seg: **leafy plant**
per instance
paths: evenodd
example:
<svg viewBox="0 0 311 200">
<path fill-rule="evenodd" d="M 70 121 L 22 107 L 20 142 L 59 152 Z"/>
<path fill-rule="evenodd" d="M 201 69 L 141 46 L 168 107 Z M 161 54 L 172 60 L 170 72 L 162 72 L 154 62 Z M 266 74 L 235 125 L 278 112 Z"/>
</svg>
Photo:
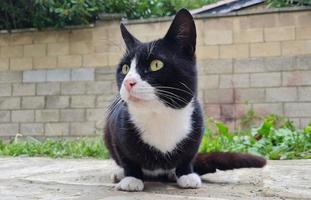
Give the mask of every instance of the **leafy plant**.
<svg viewBox="0 0 311 200">
<path fill-rule="evenodd" d="M 283 7 L 300 6 L 311 6 L 311 0 L 267 0 L 267 3 L 269 7 L 278 7 L 276 8 Z"/>
<path fill-rule="evenodd" d="M 311 124 L 306 127 L 302 130 L 295 128 L 292 122 L 285 118 L 275 115 L 268 115 L 263 121 L 259 127 L 253 128 L 239 132 L 231 133 L 227 132 L 228 128 L 225 128 L 223 123 L 217 121 L 209 120 L 208 127 L 203 138 L 203 141 L 200 147 L 200 152 L 230 151 L 239 152 L 246 152 L 264 156 L 269 159 L 277 160 L 280 159 L 294 159 L 311 158 Z M 216 131 L 211 131 L 214 129 L 213 126 L 217 127 Z"/>
</svg>

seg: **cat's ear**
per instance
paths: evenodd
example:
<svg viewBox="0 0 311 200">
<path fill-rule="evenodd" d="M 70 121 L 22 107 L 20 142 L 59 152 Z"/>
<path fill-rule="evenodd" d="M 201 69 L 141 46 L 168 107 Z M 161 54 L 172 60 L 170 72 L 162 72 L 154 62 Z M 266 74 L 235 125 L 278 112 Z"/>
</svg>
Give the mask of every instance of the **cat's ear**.
<svg viewBox="0 0 311 200">
<path fill-rule="evenodd" d="M 167 33 L 164 38 L 165 39 L 171 41 L 177 42 L 178 45 L 181 45 L 184 50 L 191 55 L 194 55 L 196 46 L 196 29 L 194 21 L 192 16 L 187 9 L 182 9 L 177 12 L 177 13 Z"/>
<path fill-rule="evenodd" d="M 140 41 L 133 36 L 126 28 L 121 22 L 120 27 L 122 36 L 124 41 L 127 48 L 128 49 L 130 50 L 135 48 L 139 43 L 140 45 Z"/>
</svg>

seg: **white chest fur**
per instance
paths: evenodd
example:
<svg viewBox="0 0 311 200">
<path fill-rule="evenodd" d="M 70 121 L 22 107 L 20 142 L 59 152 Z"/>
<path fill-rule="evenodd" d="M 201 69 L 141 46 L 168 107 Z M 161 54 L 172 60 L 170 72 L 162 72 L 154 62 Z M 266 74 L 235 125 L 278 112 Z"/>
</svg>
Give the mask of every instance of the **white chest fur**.
<svg viewBox="0 0 311 200">
<path fill-rule="evenodd" d="M 169 108 L 160 102 L 154 102 L 149 105 L 137 106 L 129 105 L 129 110 L 132 120 L 141 133 L 142 140 L 149 145 L 154 147 L 164 153 L 172 151 L 180 141 L 187 137 L 190 132 L 192 128 L 192 121 L 191 117 L 194 109 L 192 103 L 189 103 L 185 108 L 181 109 L 175 109 Z"/>
</svg>

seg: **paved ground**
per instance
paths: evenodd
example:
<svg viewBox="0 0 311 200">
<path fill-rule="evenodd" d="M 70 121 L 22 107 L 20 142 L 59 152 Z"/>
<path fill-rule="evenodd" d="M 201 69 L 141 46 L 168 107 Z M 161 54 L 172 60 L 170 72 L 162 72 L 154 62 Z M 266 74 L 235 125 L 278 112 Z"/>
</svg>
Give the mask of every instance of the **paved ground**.
<svg viewBox="0 0 311 200">
<path fill-rule="evenodd" d="M 110 173 L 117 168 L 112 161 L 103 161 L 86 159 L 80 160 L 60 159 L 38 158 L 1 158 L 0 159 L 0 200 L 14 200 L 18 199 L 27 200 L 37 199 L 56 200 L 91 200 L 95 199 L 110 200 L 158 200 L 162 199 L 169 200 L 190 199 L 188 200 L 235 199 L 256 199 L 260 200 L 293 199 L 311 199 L 311 160 L 275 161 L 270 161 L 268 165 L 263 169 L 246 169 L 223 172 L 219 172 L 203 176 L 203 187 L 199 189 L 192 189 L 184 190 L 177 188 L 175 184 L 151 183 L 146 183 L 144 192 L 136 193 L 131 193 L 116 191 L 110 180 Z"/>
</svg>

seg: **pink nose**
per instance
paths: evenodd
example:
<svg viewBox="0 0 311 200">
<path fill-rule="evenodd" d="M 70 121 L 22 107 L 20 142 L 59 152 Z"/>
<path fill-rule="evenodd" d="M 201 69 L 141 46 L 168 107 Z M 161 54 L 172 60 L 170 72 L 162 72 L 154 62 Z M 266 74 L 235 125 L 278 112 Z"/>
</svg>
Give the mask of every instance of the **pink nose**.
<svg viewBox="0 0 311 200">
<path fill-rule="evenodd" d="M 128 79 L 124 81 L 124 85 L 127 90 L 129 91 L 136 85 L 136 81 L 133 79 Z"/>
</svg>

